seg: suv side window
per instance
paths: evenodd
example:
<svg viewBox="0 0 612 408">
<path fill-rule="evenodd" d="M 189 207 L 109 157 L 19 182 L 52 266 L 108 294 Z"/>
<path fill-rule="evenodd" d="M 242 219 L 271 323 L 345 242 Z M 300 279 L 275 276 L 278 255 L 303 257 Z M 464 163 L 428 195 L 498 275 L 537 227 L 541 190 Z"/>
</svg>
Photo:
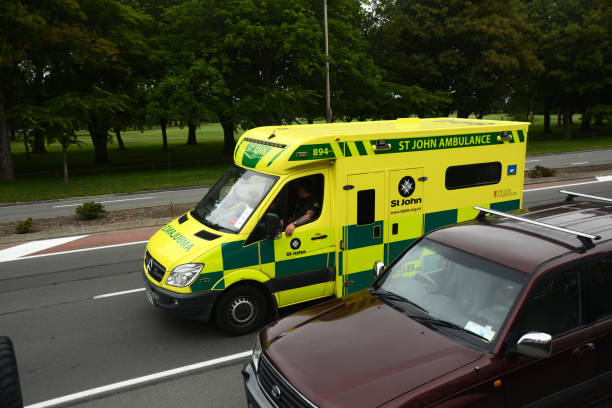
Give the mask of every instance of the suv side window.
<svg viewBox="0 0 612 408">
<path fill-rule="evenodd" d="M 572 331 L 582 325 L 580 268 L 576 266 L 551 272 L 540 280 L 530 294 L 525 307 L 521 314 L 517 331 L 518 338 L 528 332 L 532 331 L 548 333 L 555 338 L 565 333 Z"/>
<path fill-rule="evenodd" d="M 593 318 L 599 320 L 612 317 L 612 252 L 591 262 L 589 270 L 589 275 L 591 282 L 589 297 L 589 309 Z"/>
</svg>

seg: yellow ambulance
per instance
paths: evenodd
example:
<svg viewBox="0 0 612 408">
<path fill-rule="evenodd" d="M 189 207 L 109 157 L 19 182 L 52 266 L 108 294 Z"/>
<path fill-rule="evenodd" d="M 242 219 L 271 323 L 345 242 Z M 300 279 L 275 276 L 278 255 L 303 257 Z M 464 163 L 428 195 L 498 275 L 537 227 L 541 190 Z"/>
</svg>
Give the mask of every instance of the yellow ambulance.
<svg viewBox="0 0 612 408">
<path fill-rule="evenodd" d="M 144 260 L 144 277 L 149 303 L 181 316 L 202 321 L 214 320 L 220 328 L 231 334 L 243 334 L 255 329 L 280 308 L 321 298 L 346 295 L 366 288 L 374 280 L 373 265 L 377 262 L 389 263 L 412 242 L 428 231 L 476 217 L 475 205 L 503 211 L 521 208 L 528 123 L 503 121 L 445 118 L 403 118 L 389 121 L 260 127 L 245 132 L 239 140 L 234 153 L 234 163 L 209 191 L 196 207 L 159 230 L 148 242 Z"/>
</svg>

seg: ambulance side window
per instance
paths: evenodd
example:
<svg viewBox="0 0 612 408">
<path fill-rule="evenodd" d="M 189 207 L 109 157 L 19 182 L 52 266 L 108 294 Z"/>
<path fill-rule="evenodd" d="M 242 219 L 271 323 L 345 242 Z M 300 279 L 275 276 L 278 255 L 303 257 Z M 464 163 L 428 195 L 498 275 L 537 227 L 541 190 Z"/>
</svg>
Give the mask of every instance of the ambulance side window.
<svg viewBox="0 0 612 408">
<path fill-rule="evenodd" d="M 357 225 L 361 225 L 372 224 L 375 219 L 375 189 L 370 189 L 368 190 L 362 190 L 357 192 Z"/>
<path fill-rule="evenodd" d="M 500 162 L 490 162 L 486 163 L 480 163 L 448 167 L 446 171 L 445 184 L 448 190 L 472 187 L 499 183 L 501 179 L 501 171 L 502 167 Z"/>
</svg>

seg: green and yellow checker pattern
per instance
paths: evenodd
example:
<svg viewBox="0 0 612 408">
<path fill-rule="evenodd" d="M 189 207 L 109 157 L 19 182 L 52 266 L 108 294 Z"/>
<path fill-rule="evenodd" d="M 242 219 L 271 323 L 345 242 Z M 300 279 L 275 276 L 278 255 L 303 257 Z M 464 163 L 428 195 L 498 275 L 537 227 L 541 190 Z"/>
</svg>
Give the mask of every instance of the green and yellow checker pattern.
<svg viewBox="0 0 612 408">
<path fill-rule="evenodd" d="M 385 222 L 381 220 L 376 221 L 374 225 L 380 225 L 384 232 L 385 228 L 390 228 L 393 223 L 399 222 L 406 227 L 403 234 L 396 237 L 390 238 L 388 242 L 383 243 L 381 239 L 377 240 L 366 234 L 361 234 L 360 229 L 367 230 L 366 226 L 353 225 L 338 229 L 344 240 L 349 237 L 348 242 L 352 241 L 352 245 L 347 245 L 344 250 L 339 253 L 337 270 L 339 277 L 338 281 L 342 288 L 337 292 L 346 295 L 356 292 L 365 288 L 373 282 L 374 276 L 372 267 L 375 260 L 383 260 L 387 265 L 391 262 L 406 248 L 415 240 L 419 238 L 424 234 L 439 228 L 476 218 L 478 211 L 470 207 L 427 213 L 423 216 L 413 215 Z M 520 208 L 520 199 L 482 204 L 483 206 L 500 211 L 512 211 Z M 363 270 L 346 270 L 343 260 L 351 256 L 351 262 L 362 265 Z M 384 254 L 382 258 L 380 255 L 381 248 Z M 345 285 L 348 281 L 351 285 Z"/>
<path fill-rule="evenodd" d="M 190 286 L 192 292 L 196 292 L 208 290 L 222 290 L 241 280 L 253 280 L 261 283 L 265 283 L 275 279 L 296 276 L 302 273 L 335 266 L 335 252 L 325 247 L 310 251 L 305 249 L 311 242 L 303 240 L 302 250 L 304 254 L 292 254 L 299 251 L 289 251 L 286 239 L 272 240 L 268 239 L 245 246 L 243 240 L 228 242 L 222 244 L 205 255 L 205 270 Z M 274 292 L 280 307 L 308 300 L 332 295 L 334 291 L 334 281 L 330 280 L 292 289 L 275 291 L 273 284 L 269 286 Z"/>
</svg>

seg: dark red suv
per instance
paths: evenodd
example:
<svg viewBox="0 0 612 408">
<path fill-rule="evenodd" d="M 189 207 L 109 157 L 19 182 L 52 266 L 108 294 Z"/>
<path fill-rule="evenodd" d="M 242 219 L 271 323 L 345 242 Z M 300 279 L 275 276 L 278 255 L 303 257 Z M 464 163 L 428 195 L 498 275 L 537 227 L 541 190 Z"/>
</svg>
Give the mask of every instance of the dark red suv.
<svg viewBox="0 0 612 408">
<path fill-rule="evenodd" d="M 252 358 L 243 369 L 248 407 L 457 407 L 582 406 L 604 401 L 612 396 L 612 200 L 589 196 L 588 201 L 575 201 L 576 193 L 570 193 L 566 202 L 512 215 L 483 209 L 477 220 L 434 231 L 414 243 L 383 271 L 370 288 L 352 295 L 327 302 L 277 321 L 261 331 L 257 338 Z"/>
</svg>

